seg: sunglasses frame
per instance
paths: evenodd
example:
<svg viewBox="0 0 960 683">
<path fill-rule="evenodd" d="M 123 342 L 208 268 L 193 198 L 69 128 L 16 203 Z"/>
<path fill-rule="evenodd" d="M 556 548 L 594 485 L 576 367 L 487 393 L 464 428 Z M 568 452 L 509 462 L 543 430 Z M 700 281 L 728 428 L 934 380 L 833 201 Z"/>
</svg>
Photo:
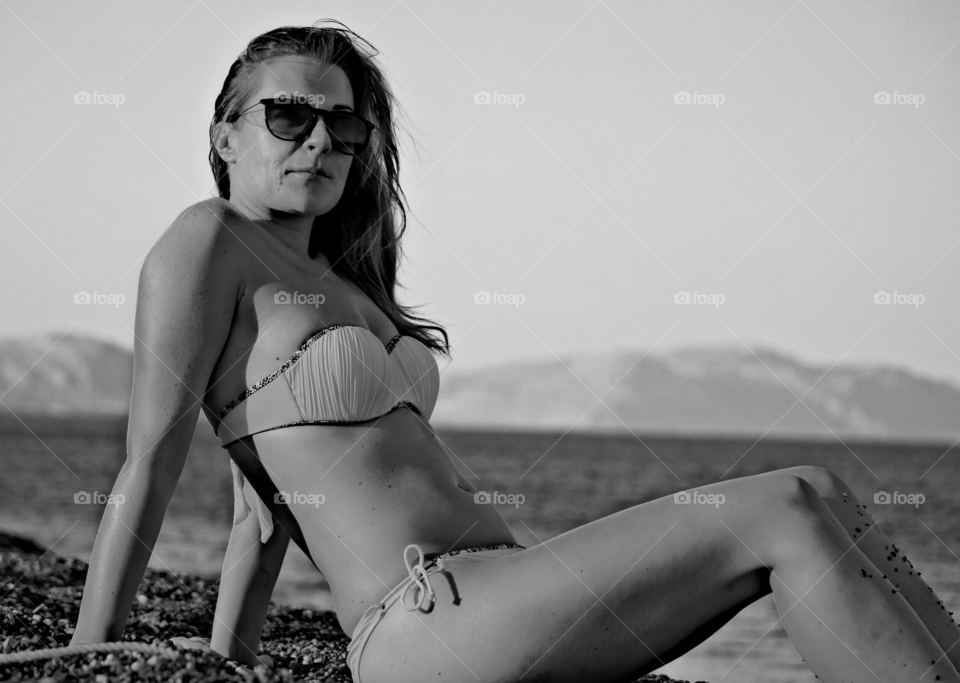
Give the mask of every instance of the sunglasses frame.
<svg viewBox="0 0 960 683">
<path fill-rule="evenodd" d="M 291 102 L 284 98 L 264 98 L 237 114 L 236 118 L 240 118 L 256 106 L 263 105 L 264 109 L 264 125 L 270 134 L 280 140 L 296 142 L 305 139 L 311 135 L 319 119 L 323 120 L 326 127 L 329 116 L 346 116 L 358 120 L 365 128 L 367 132 L 366 141 L 361 145 L 351 142 L 358 148 L 351 152 L 340 146 L 344 144 L 331 134 L 331 139 L 336 150 L 342 153 L 353 156 L 363 152 L 368 147 L 372 132 L 377 128 L 374 124 L 352 112 L 341 110 L 326 110 L 317 108 L 303 102 Z M 312 118 L 309 124 L 305 127 L 304 131 L 294 138 L 288 138 L 282 137 L 272 130 L 269 125 L 268 108 L 270 106 L 290 106 L 295 105 L 305 107 L 310 110 Z"/>
</svg>

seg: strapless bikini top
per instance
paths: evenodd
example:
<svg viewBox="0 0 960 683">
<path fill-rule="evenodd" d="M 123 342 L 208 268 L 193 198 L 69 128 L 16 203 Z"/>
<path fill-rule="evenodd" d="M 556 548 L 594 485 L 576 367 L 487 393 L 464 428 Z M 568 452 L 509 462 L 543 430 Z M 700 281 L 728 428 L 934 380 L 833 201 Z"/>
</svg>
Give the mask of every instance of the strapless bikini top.
<svg viewBox="0 0 960 683">
<path fill-rule="evenodd" d="M 282 366 L 247 389 L 227 404 L 216 417 L 212 427 L 224 447 L 245 436 L 286 427 L 308 424 L 350 424 L 370 421 L 401 407 L 407 407 L 429 421 L 439 394 L 439 373 L 436 361 L 428 347 L 413 337 L 397 335 L 385 347 L 376 335 L 362 327 L 337 323 L 310 336 Z M 234 524 L 241 522 L 251 510 L 243 494 L 244 478 L 235 462 L 231 460 L 235 495 Z M 252 490 L 261 524 L 261 540 L 265 543 L 273 533 L 273 515 Z"/>
<path fill-rule="evenodd" d="M 429 420 L 439 393 L 439 374 L 436 362 L 429 348 L 413 337 L 397 335 L 386 346 L 368 329 L 354 325 L 338 324 L 323 329 L 308 338 L 282 366 L 247 389 L 227 404 L 217 415 L 213 428 L 223 447 L 247 435 L 290 426 L 306 424 L 350 424 L 372 420 L 400 407 L 407 407 Z"/>
</svg>

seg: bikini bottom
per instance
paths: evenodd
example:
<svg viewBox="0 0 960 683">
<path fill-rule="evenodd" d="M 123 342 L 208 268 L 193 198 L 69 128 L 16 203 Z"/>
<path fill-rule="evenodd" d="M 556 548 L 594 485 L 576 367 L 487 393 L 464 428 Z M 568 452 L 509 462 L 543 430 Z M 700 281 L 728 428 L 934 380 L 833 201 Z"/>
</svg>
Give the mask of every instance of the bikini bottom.
<svg viewBox="0 0 960 683">
<path fill-rule="evenodd" d="M 393 589 L 380 601 L 370 606 L 365 612 L 355 628 L 347 650 L 347 664 L 352 674 L 353 683 L 361 683 L 359 673 L 360 659 L 365 645 L 375 627 L 391 607 L 400 601 L 406 610 L 411 611 L 419 609 L 427 599 L 432 604 L 435 600 L 435 593 L 428 577 L 433 574 L 444 569 L 457 560 L 457 555 L 470 554 L 471 559 L 493 559 L 516 552 L 525 547 L 515 544 L 503 543 L 479 547 L 456 550 L 439 555 L 424 564 L 424 554 L 419 546 L 415 544 L 408 545 L 404 551 L 404 560 L 409 576 Z M 415 604 L 409 605 L 405 598 L 408 591 L 415 586 L 419 592 Z M 412 547 L 419 555 L 419 561 L 415 564 L 408 558 L 408 552 Z"/>
</svg>

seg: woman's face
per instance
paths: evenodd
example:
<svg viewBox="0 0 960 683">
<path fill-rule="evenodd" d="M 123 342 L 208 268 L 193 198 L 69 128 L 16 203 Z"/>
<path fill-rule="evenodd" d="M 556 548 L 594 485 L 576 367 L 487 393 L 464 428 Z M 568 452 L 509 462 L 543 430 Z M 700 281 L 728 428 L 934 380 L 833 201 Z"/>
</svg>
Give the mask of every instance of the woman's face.
<svg viewBox="0 0 960 683">
<path fill-rule="evenodd" d="M 318 121 L 308 138 L 298 141 L 287 141 L 276 138 L 265 128 L 264 106 L 258 105 L 235 122 L 232 129 L 228 129 L 230 147 L 220 152 L 230 164 L 231 202 L 238 202 L 264 216 L 270 211 L 304 215 L 322 215 L 333 209 L 342 195 L 353 157 L 334 150 L 322 119 Z M 322 63 L 312 58 L 296 56 L 270 59 L 258 66 L 259 89 L 240 107 L 240 111 L 265 98 L 277 97 L 279 93 L 305 95 L 311 105 L 327 110 L 342 109 L 354 112 L 354 99 L 351 86 L 346 74 L 339 66 Z M 320 175 L 303 172 L 315 171 Z"/>
</svg>

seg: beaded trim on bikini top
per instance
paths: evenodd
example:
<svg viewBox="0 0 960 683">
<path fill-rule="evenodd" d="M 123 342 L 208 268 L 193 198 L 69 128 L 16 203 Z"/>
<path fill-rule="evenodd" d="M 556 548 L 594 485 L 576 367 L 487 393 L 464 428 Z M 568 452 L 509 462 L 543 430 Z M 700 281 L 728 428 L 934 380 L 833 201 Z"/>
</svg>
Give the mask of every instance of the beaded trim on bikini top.
<svg viewBox="0 0 960 683">
<path fill-rule="evenodd" d="M 414 338 L 396 334 L 385 347 L 368 329 L 356 325 L 336 324 L 323 329 L 310 336 L 284 364 L 246 389 L 224 406 L 214 419 L 213 430 L 218 436 L 223 419 L 240 404 L 282 376 L 288 380 L 299 410 L 287 406 L 290 419 L 286 424 L 316 423 L 321 424 L 344 424 L 366 421 L 401 406 L 409 407 L 429 419 L 439 388 L 439 378 L 435 361 L 428 348 Z M 317 340 L 335 330 L 351 331 L 341 345 L 323 347 L 315 346 Z M 339 398 L 361 404 L 346 412 Z M 350 397 L 338 397 L 331 389 L 354 392 Z M 376 357 L 381 348 L 394 363 Z M 273 405 L 262 401 L 259 410 L 271 410 Z M 394 353 L 404 343 L 399 357 Z M 335 417 L 321 413 L 338 412 Z M 313 348 L 310 358 L 303 357 Z M 278 428 L 276 423 L 269 428 Z"/>
</svg>

